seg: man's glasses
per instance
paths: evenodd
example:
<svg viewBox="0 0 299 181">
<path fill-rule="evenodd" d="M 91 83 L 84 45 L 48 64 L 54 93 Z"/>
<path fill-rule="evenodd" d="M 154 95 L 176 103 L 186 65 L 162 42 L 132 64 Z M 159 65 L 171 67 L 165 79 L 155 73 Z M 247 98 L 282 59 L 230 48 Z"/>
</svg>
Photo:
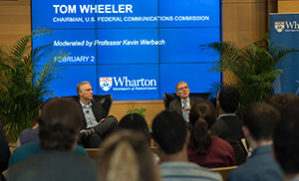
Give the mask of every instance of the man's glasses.
<svg viewBox="0 0 299 181">
<path fill-rule="evenodd" d="M 180 91 L 184 89 L 188 89 L 190 87 L 186 86 L 185 87 L 181 87 L 177 89 Z"/>
</svg>

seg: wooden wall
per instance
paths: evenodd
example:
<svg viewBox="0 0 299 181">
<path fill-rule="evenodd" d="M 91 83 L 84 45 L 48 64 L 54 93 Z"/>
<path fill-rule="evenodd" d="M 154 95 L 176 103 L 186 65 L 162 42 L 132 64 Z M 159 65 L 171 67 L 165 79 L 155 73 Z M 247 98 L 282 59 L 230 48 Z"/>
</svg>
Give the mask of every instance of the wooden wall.
<svg viewBox="0 0 299 181">
<path fill-rule="evenodd" d="M 30 4 L 30 0 L 0 0 L 0 45 L 3 45 L 8 46 L 12 45 L 19 39 L 23 36 L 26 35 L 30 34 L 31 30 L 31 25 Z"/>
<path fill-rule="evenodd" d="M 241 46 L 245 45 L 247 40 L 253 41 L 261 38 L 268 28 L 268 13 L 276 11 L 277 0 L 223 0 L 223 40 L 228 41 L 233 41 L 237 43 L 237 45 Z M 31 29 L 30 20 L 30 0 L 0 0 L 0 45 L 11 45 L 22 36 L 30 33 Z M 164 109 L 163 103 L 160 99 L 156 101 L 118 101 L 113 103 L 110 113 L 114 115 L 119 119 L 124 115 L 125 115 L 128 109 L 141 108 L 147 108 L 146 117 L 149 123 L 150 123 L 156 114 Z M 278 4 L 282 7 L 277 9 L 283 11 L 287 9 L 291 11 L 293 7 L 298 9 L 299 0 L 279 0 Z"/>
<path fill-rule="evenodd" d="M 267 16 L 266 15 L 266 4 L 264 0 L 223 0 L 223 41 L 231 41 L 235 42 L 240 46 L 245 45 L 247 40 L 253 41 L 261 38 L 266 31 L 266 25 L 267 27 L 266 20 Z"/>
<path fill-rule="evenodd" d="M 298 13 L 299 11 L 299 0 L 278 0 L 278 12 L 281 13 L 295 13 L 293 12 Z"/>
<path fill-rule="evenodd" d="M 162 100 L 157 100 L 155 101 L 114 101 L 111 108 L 110 113 L 111 114 L 117 117 L 119 121 L 125 114 L 126 114 L 128 110 L 138 108 L 146 108 L 145 117 L 150 126 L 153 119 L 157 114 L 163 110 L 164 110 L 164 105 Z"/>
</svg>

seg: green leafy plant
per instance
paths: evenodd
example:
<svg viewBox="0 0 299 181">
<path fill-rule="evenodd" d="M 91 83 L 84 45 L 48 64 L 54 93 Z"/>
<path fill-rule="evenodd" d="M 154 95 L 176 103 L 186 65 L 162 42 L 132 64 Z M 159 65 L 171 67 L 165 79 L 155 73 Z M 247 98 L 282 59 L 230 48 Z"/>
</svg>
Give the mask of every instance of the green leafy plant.
<svg viewBox="0 0 299 181">
<path fill-rule="evenodd" d="M 246 105 L 252 102 L 261 102 L 268 98 L 271 95 L 272 83 L 283 71 L 280 69 L 275 69 L 276 65 L 286 56 L 291 53 L 299 51 L 295 49 L 287 49 L 281 46 L 270 45 L 269 34 L 266 34 L 262 39 L 256 42 L 249 42 L 246 46 L 242 48 L 238 48 L 234 43 L 230 42 L 218 42 L 202 46 L 205 49 L 210 48 L 217 51 L 220 55 L 221 61 L 212 69 L 223 72 L 227 71 L 232 73 L 226 77 L 230 85 L 234 86 L 239 90 L 241 95 L 240 102 L 242 106 Z M 219 90 L 223 84 L 216 82 L 212 86 Z"/>
<path fill-rule="evenodd" d="M 43 102 L 44 96 L 52 93 L 47 87 L 49 82 L 52 80 L 56 70 L 55 64 L 66 55 L 62 52 L 55 52 L 50 45 L 43 46 L 32 50 L 30 43 L 31 43 L 32 38 L 37 38 L 52 32 L 49 30 L 40 30 L 40 29 L 29 35 L 25 36 L 18 40 L 15 45 L 8 49 L 1 47 L 0 50 L 0 120 L 8 136 L 12 142 L 16 141 L 21 131 L 26 128 L 30 127 L 37 118 L 39 105 Z M 42 59 L 46 60 L 46 63 L 38 70 L 37 63 Z M 54 57 L 61 57 L 57 59 Z"/>
<path fill-rule="evenodd" d="M 134 108 L 136 109 L 131 109 L 126 112 L 129 113 L 135 113 L 139 114 L 144 117 L 145 117 L 145 114 L 146 108 Z"/>
</svg>

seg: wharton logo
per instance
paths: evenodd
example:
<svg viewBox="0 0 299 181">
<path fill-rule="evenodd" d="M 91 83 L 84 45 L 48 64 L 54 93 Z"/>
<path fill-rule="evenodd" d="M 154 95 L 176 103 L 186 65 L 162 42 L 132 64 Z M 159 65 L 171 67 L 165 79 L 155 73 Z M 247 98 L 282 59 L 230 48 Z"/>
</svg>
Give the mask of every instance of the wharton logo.
<svg viewBox="0 0 299 181">
<path fill-rule="evenodd" d="M 288 32 L 299 32 L 299 23 L 298 23 L 295 21 L 284 21 L 286 22 L 281 21 L 279 22 L 275 22 L 275 30 L 279 33 L 283 31 Z"/>
<path fill-rule="evenodd" d="M 106 92 L 110 90 L 112 86 L 112 77 L 100 77 L 100 86 L 102 90 Z"/>
<path fill-rule="evenodd" d="M 284 30 L 285 26 L 284 27 L 284 22 L 275 22 L 275 27 L 276 31 L 280 33 L 281 32 Z"/>
<path fill-rule="evenodd" d="M 126 76 L 121 76 L 123 77 L 100 77 L 100 86 L 103 91 L 108 91 L 112 88 L 113 91 L 133 91 L 152 90 L 157 90 L 157 80 L 155 79 L 147 79 L 143 78 L 137 79 L 130 79 Z"/>
</svg>

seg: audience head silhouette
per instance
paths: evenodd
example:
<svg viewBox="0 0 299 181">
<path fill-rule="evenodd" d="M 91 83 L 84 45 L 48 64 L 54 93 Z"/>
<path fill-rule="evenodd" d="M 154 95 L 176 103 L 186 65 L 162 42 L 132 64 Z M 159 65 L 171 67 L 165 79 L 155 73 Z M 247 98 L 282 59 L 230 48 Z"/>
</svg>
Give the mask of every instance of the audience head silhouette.
<svg viewBox="0 0 299 181">
<path fill-rule="evenodd" d="M 80 109 L 79 105 L 72 100 L 63 98 L 56 98 L 48 101 L 43 107 L 41 116 L 39 122 L 40 128 L 39 126 L 40 132 L 39 130 L 40 144 L 41 148 L 48 150 L 61 150 L 61 151 L 73 149 L 77 141 L 81 124 L 82 112 Z"/>
<path fill-rule="evenodd" d="M 182 116 L 177 113 L 173 111 L 163 111 L 154 118 L 152 125 L 152 135 L 153 139 L 157 142 L 161 150 L 166 154 L 174 154 L 180 152 L 183 148 L 186 140 L 187 130 L 185 122 Z"/>
<path fill-rule="evenodd" d="M 208 125 L 209 130 L 214 123 L 215 123 L 216 119 L 216 111 L 214 106 L 211 102 L 207 101 L 200 101 L 196 103 L 195 103 L 192 107 L 190 111 L 190 115 L 189 117 L 191 125 L 194 125 L 199 118 L 201 118 L 205 119 Z"/>
<path fill-rule="evenodd" d="M 218 101 L 220 102 L 216 104 L 219 104 L 221 109 L 226 113 L 233 113 L 237 111 L 239 104 L 240 98 L 240 94 L 238 90 L 234 87 L 230 86 L 224 86 L 219 94 Z"/>
<path fill-rule="evenodd" d="M 135 113 L 130 113 L 132 114 L 128 114 L 121 119 L 118 125 L 119 130 L 120 129 L 123 129 L 130 130 L 142 133 L 147 137 L 148 141 L 149 144 L 150 142 L 150 132 L 148 126 L 144 117 L 139 114 Z"/>
<path fill-rule="evenodd" d="M 282 112 L 282 110 L 286 105 L 287 104 L 291 102 L 295 102 L 299 100 L 298 98 L 295 94 L 289 93 L 284 94 L 286 95 L 279 94 L 275 94 L 270 97 L 267 101 L 267 103 L 271 105 L 277 109 L 278 111 Z"/>
<path fill-rule="evenodd" d="M 250 137 L 254 139 L 254 140 L 258 142 L 264 140 L 268 141 L 272 140 L 273 136 L 273 133 L 274 129 L 280 118 L 280 114 L 279 113 L 275 108 L 268 104 L 264 103 L 253 103 L 249 105 L 244 109 L 243 120 L 244 127 L 246 127 L 250 133 Z M 244 134 L 245 136 L 249 136 L 245 133 Z"/>
<path fill-rule="evenodd" d="M 299 100 L 286 104 L 282 112 L 281 116 L 281 120 L 276 127 L 274 133 L 274 150 L 276 159 L 280 165 L 285 175 L 291 180 L 292 177 L 296 177 L 299 173 L 299 159 L 298 155 L 299 151 L 299 141 L 298 143 L 299 137 Z"/>
<path fill-rule="evenodd" d="M 211 137 L 209 131 L 210 127 L 215 123 L 216 117 L 216 112 L 214 107 L 212 103 L 207 101 L 200 101 L 193 105 L 190 112 L 190 122 L 192 127 L 189 146 L 196 151 L 197 154 L 205 154 L 207 151 L 211 143 Z"/>
</svg>

